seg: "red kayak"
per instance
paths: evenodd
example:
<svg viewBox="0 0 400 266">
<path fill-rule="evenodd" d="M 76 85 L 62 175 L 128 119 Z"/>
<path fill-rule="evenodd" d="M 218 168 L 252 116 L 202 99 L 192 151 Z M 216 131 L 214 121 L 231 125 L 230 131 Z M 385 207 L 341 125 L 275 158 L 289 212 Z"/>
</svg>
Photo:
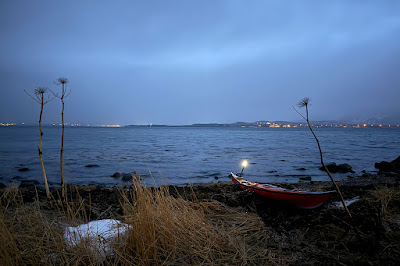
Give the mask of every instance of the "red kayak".
<svg viewBox="0 0 400 266">
<path fill-rule="evenodd" d="M 292 203 L 296 205 L 301 208 L 310 209 L 315 208 L 320 206 L 331 198 L 336 191 L 316 192 L 298 191 L 294 191 L 290 190 L 267 184 L 262 184 L 248 181 L 243 179 L 243 178 L 231 173 L 231 177 L 234 184 L 237 184 L 240 189 L 244 190 L 248 189 L 252 191 L 261 196 L 271 199 Z"/>
</svg>

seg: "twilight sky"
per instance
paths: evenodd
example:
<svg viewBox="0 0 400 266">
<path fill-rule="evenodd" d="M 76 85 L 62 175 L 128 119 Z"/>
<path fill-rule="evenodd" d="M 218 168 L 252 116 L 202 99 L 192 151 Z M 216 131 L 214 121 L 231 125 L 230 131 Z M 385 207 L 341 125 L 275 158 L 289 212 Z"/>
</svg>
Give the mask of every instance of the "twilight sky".
<svg viewBox="0 0 400 266">
<path fill-rule="evenodd" d="M 43 86 L 58 90 L 53 81 L 59 77 L 68 77 L 72 93 L 66 100 L 65 118 L 67 123 L 98 124 L 181 124 L 267 120 L 300 120 L 291 107 L 305 96 L 312 98 L 311 120 L 328 120 L 337 119 L 358 120 L 388 116 L 399 121 L 400 115 L 400 1 L 241 1 L 237 0 L 101 1 L 55 1 L 0 1 L 0 122 L 15 122 L 36 123 L 40 109 L 24 92 Z M 44 123 L 60 122 L 61 103 L 56 99 L 45 106 Z"/>
</svg>

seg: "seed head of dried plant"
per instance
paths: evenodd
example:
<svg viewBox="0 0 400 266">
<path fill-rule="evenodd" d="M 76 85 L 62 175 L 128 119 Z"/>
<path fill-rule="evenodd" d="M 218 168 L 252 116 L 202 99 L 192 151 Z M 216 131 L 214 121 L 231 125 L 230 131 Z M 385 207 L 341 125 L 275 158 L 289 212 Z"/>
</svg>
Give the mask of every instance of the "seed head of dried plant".
<svg viewBox="0 0 400 266">
<path fill-rule="evenodd" d="M 32 95 L 25 90 L 24 91 L 26 94 L 36 102 L 44 105 L 53 100 L 55 98 L 50 96 L 52 95 L 47 95 L 47 97 L 45 97 L 45 93 L 46 95 L 48 91 L 51 91 L 46 87 L 38 87 L 33 91 L 33 95 Z"/>
<path fill-rule="evenodd" d="M 66 84 L 69 83 L 68 79 L 64 77 L 60 77 L 53 83 L 56 85 L 62 85 L 62 88 L 61 95 L 58 95 L 58 93 L 53 93 L 55 92 L 51 91 L 54 96 L 60 99 L 64 99 L 64 98 L 68 97 L 71 92 L 71 90 L 68 90 Z"/>
</svg>

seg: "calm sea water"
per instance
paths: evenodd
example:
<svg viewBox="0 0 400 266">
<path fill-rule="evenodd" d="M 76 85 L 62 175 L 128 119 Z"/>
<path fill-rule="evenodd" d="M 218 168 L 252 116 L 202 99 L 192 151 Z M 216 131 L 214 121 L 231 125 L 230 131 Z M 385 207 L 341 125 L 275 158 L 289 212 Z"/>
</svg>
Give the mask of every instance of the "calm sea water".
<svg viewBox="0 0 400 266">
<path fill-rule="evenodd" d="M 248 159 L 250 164 L 245 170 L 245 176 L 252 181 L 265 182 L 297 182 L 301 176 L 311 176 L 313 180 L 328 180 L 327 174 L 319 170 L 320 160 L 317 145 L 308 129 L 280 128 L 237 128 L 143 127 L 128 127 L 124 128 L 65 128 L 64 165 L 65 178 L 68 183 L 79 184 L 103 184 L 107 185 L 122 184 L 122 180 L 109 177 L 115 172 L 139 172 L 148 183 L 157 182 L 179 185 L 223 181 L 227 181 L 229 172 L 240 172 L 242 159 Z M 316 133 L 319 138 L 324 154 L 325 162 L 349 163 L 358 174 L 363 170 L 370 172 L 375 171 L 374 162 L 395 159 L 400 155 L 400 129 L 376 128 L 360 129 L 338 128 L 315 128 Z M 43 183 L 37 148 L 39 144 L 39 132 L 37 127 L 0 127 L 0 182 L 9 185 L 9 180 L 16 176 L 26 179 L 36 179 Z M 44 127 L 43 152 L 47 175 L 50 183 L 56 185 L 59 181 L 59 155 L 61 128 L 53 127 Z M 333 176 L 338 179 L 346 178 L 347 174 L 337 174 Z M 30 168 L 28 172 L 17 172 L 20 167 Z M 98 164 L 97 168 L 86 168 L 87 164 Z"/>
</svg>

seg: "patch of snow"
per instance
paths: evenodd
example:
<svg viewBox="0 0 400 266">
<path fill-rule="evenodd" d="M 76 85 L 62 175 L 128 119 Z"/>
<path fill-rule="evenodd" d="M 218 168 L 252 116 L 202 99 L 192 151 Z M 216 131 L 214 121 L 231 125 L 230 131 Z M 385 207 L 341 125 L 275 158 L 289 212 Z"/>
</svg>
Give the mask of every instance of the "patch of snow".
<svg viewBox="0 0 400 266">
<path fill-rule="evenodd" d="M 328 206 L 331 208 L 344 208 L 342 202 L 340 201 L 336 201 L 338 202 L 333 202 Z M 358 202 L 356 201 L 360 200 L 360 196 L 357 196 L 351 199 L 345 200 L 346 207 L 347 206 L 348 206 L 355 202 Z"/>
<path fill-rule="evenodd" d="M 97 260 L 104 260 L 106 256 L 113 255 L 113 252 L 110 246 L 111 241 L 119 239 L 124 236 L 128 229 L 128 225 L 120 222 L 120 221 L 112 219 L 105 219 L 103 220 L 92 221 L 86 224 L 82 224 L 76 227 L 66 227 L 64 235 L 64 240 L 67 246 L 73 247 L 82 243 L 88 247 L 95 255 Z"/>
</svg>

